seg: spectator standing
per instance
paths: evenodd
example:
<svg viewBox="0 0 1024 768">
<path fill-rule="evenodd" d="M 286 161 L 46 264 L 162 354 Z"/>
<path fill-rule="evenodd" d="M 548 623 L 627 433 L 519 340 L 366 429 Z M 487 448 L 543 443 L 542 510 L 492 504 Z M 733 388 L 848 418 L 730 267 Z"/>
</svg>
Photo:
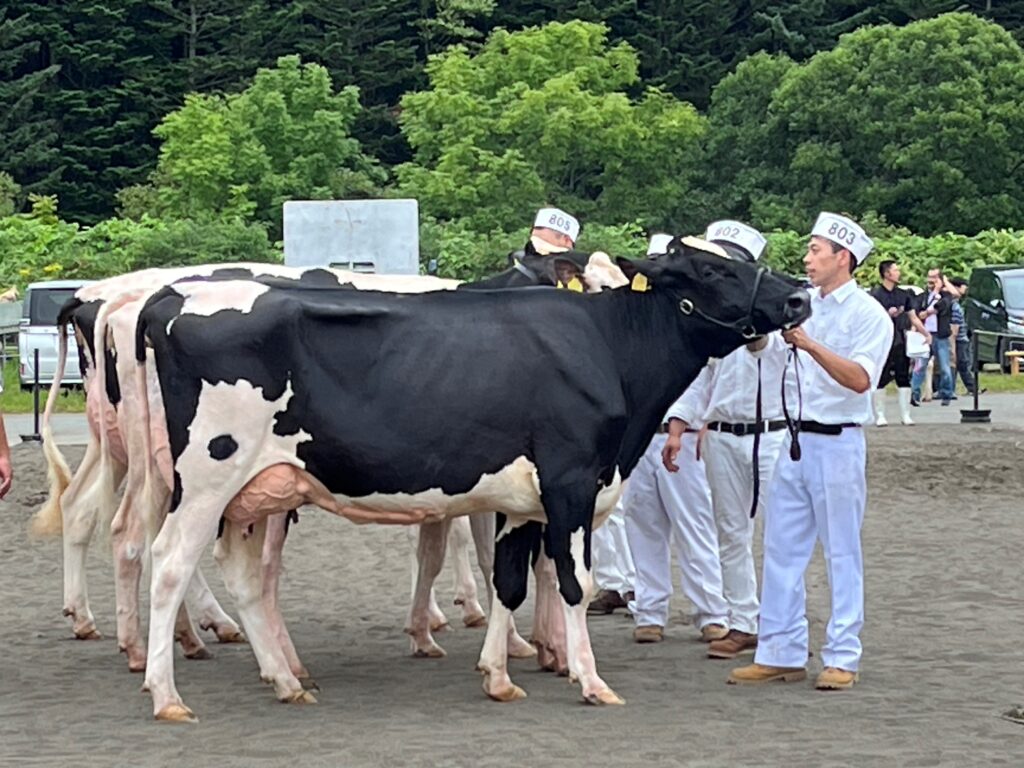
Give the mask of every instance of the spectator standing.
<svg viewBox="0 0 1024 768">
<path fill-rule="evenodd" d="M 923 322 L 925 328 L 932 337 L 930 355 L 934 362 L 939 378 L 939 387 L 938 394 L 944 406 L 948 406 L 953 395 L 953 384 L 951 368 L 952 357 L 951 340 L 952 297 L 944 289 L 944 277 L 940 268 L 933 268 L 928 271 L 928 290 L 924 298 L 923 308 L 918 311 L 918 316 Z M 922 381 L 927 374 L 927 361 L 922 360 L 920 365 L 915 368 L 911 383 L 912 394 L 911 405 L 920 406 Z"/>
</svg>

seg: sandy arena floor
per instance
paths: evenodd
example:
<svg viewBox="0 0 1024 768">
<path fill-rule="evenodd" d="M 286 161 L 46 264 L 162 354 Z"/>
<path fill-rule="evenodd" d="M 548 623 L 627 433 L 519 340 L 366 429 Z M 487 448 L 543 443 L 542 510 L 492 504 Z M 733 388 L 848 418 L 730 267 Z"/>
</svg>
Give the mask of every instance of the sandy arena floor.
<svg viewBox="0 0 1024 768">
<path fill-rule="evenodd" d="M 590 621 L 601 675 L 628 701 L 624 708 L 592 708 L 579 703 L 578 689 L 526 662 L 513 662 L 513 676 L 530 697 L 504 706 L 486 699 L 474 668 L 484 633 L 462 629 L 437 635 L 449 656 L 440 660 L 413 660 L 401 630 L 408 601 L 407 533 L 391 528 L 359 528 L 323 514 L 304 514 L 286 549 L 282 604 L 299 652 L 321 687 L 316 707 L 280 705 L 260 680 L 249 646 L 213 646 L 213 661 L 176 661 L 178 689 L 202 720 L 197 726 L 163 726 L 151 722 L 151 701 L 116 650 L 112 577 L 109 554 L 95 546 L 90 561 L 90 597 L 104 640 L 75 642 L 61 610 L 60 542 L 29 539 L 25 525 L 45 494 L 45 470 L 38 446 L 15 447 L 16 489 L 0 509 L 5 523 L 0 530 L 0 764 L 15 766 L 101 765 L 506 766 L 540 765 L 851 766 L 1024 765 L 1024 728 L 997 715 L 1024 701 L 1024 513 L 1024 432 L 957 425 L 870 430 L 869 509 L 864 529 L 868 605 L 862 683 L 851 692 L 820 693 L 809 682 L 752 689 L 724 685 L 731 662 L 706 660 L 681 597 L 665 643 L 639 647 L 630 641 L 631 622 L 620 614 Z M 829 608 L 821 556 L 815 557 L 808 579 L 814 674 Z M 205 568 L 219 599 L 233 612 L 209 555 Z M 524 635 L 528 633 L 531 603 L 518 619 Z M 441 592 L 450 603 L 451 576 L 445 571 Z M 76 463 L 83 449 L 67 450 Z"/>
</svg>

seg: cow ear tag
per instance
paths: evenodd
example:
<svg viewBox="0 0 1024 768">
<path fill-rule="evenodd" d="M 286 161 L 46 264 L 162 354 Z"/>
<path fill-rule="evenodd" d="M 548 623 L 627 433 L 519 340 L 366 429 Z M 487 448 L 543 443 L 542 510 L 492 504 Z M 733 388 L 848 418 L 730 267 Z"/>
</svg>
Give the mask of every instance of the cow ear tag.
<svg viewBox="0 0 1024 768">
<path fill-rule="evenodd" d="M 583 292 L 583 287 L 582 283 L 579 278 L 574 276 L 568 283 L 566 286 L 567 289 L 574 292 Z"/>
<path fill-rule="evenodd" d="M 648 280 L 646 276 L 639 272 L 637 272 L 634 276 L 631 283 L 631 290 L 641 292 L 648 291 L 650 288 Z"/>
</svg>

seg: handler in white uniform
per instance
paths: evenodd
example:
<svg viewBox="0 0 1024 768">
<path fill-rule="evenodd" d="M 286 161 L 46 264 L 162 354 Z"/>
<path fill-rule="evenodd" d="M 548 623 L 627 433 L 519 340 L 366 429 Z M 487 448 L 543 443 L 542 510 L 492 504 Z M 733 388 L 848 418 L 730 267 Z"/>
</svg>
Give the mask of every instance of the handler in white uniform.
<svg viewBox="0 0 1024 768">
<path fill-rule="evenodd" d="M 709 427 L 702 441 L 702 455 L 710 484 L 720 556 L 724 597 L 729 607 L 729 635 L 708 645 L 708 655 L 713 658 L 733 658 L 756 648 L 759 604 L 752 546 L 754 523 L 752 512 L 755 502 L 755 442 L 757 458 L 757 484 L 756 513 L 763 513 L 767 491 L 785 434 L 781 390 L 788 349 L 780 334 L 775 333 L 734 351 L 723 359 L 710 361 L 690 388 L 696 396 L 686 402 L 699 410 L 689 413 L 684 406 L 683 417 L 688 423 L 703 420 Z M 726 220 L 711 224 L 705 238 L 725 248 L 732 258 L 753 262 L 762 255 L 766 242 L 760 232 L 740 222 Z M 676 456 L 681 446 L 671 437 L 664 447 L 663 462 L 670 471 L 676 471 Z M 760 414 L 757 406 L 759 383 L 761 403 Z"/>
<path fill-rule="evenodd" d="M 634 639 L 638 642 L 661 642 L 668 618 L 670 597 L 673 591 L 671 572 L 671 542 L 675 542 L 680 568 L 683 591 L 694 607 L 694 621 L 707 643 L 727 635 L 728 607 L 723 596 L 722 578 L 711 497 L 703 462 L 697 458 L 700 421 L 684 422 L 680 413 L 698 410 L 684 404 L 688 397 L 692 400 L 700 395 L 689 389 L 666 413 L 665 421 L 631 476 L 626 493 L 626 530 L 636 572 L 635 598 L 629 607 L 635 619 Z M 670 474 L 662 464 L 661 454 L 669 433 L 679 438 L 682 448 L 681 471 Z M 671 237 L 666 235 L 654 235 L 647 254 L 663 253 Z"/>
<path fill-rule="evenodd" d="M 793 367 L 798 366 L 803 393 L 799 436 L 781 453 L 767 501 L 759 643 L 753 664 L 732 671 L 728 682 L 749 684 L 805 679 L 808 654 L 808 629 L 804 575 L 817 539 L 822 542 L 831 592 L 832 613 L 821 655 L 824 666 L 815 686 L 820 689 L 850 688 L 856 682 L 862 651 L 859 635 L 864 621 L 863 572 L 860 531 L 866 506 L 865 441 L 862 426 L 873 421 L 871 397 L 892 342 L 893 325 L 883 307 L 852 280 L 853 269 L 867 257 L 874 245 L 860 226 L 844 216 L 822 212 L 814 226 L 804 260 L 813 289 L 811 293 L 812 317 L 801 327 L 785 332 L 783 337 L 798 350 L 787 377 L 787 408 L 797 407 Z"/>
<path fill-rule="evenodd" d="M 577 219 L 559 208 L 541 208 L 536 215 L 530 238 L 531 243 L 539 255 L 550 255 L 567 251 L 573 248 L 580 231 L 580 225 Z"/>
</svg>

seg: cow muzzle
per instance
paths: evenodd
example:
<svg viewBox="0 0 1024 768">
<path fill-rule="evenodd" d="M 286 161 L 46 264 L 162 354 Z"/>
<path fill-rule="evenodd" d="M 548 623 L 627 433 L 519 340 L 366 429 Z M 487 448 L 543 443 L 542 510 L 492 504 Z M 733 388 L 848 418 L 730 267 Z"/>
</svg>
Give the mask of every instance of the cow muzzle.
<svg viewBox="0 0 1024 768">
<path fill-rule="evenodd" d="M 783 312 L 783 317 L 785 321 L 782 328 L 787 330 L 795 327 L 806 320 L 811 314 L 809 294 L 803 290 L 799 290 L 790 295 L 786 300 Z"/>
</svg>

